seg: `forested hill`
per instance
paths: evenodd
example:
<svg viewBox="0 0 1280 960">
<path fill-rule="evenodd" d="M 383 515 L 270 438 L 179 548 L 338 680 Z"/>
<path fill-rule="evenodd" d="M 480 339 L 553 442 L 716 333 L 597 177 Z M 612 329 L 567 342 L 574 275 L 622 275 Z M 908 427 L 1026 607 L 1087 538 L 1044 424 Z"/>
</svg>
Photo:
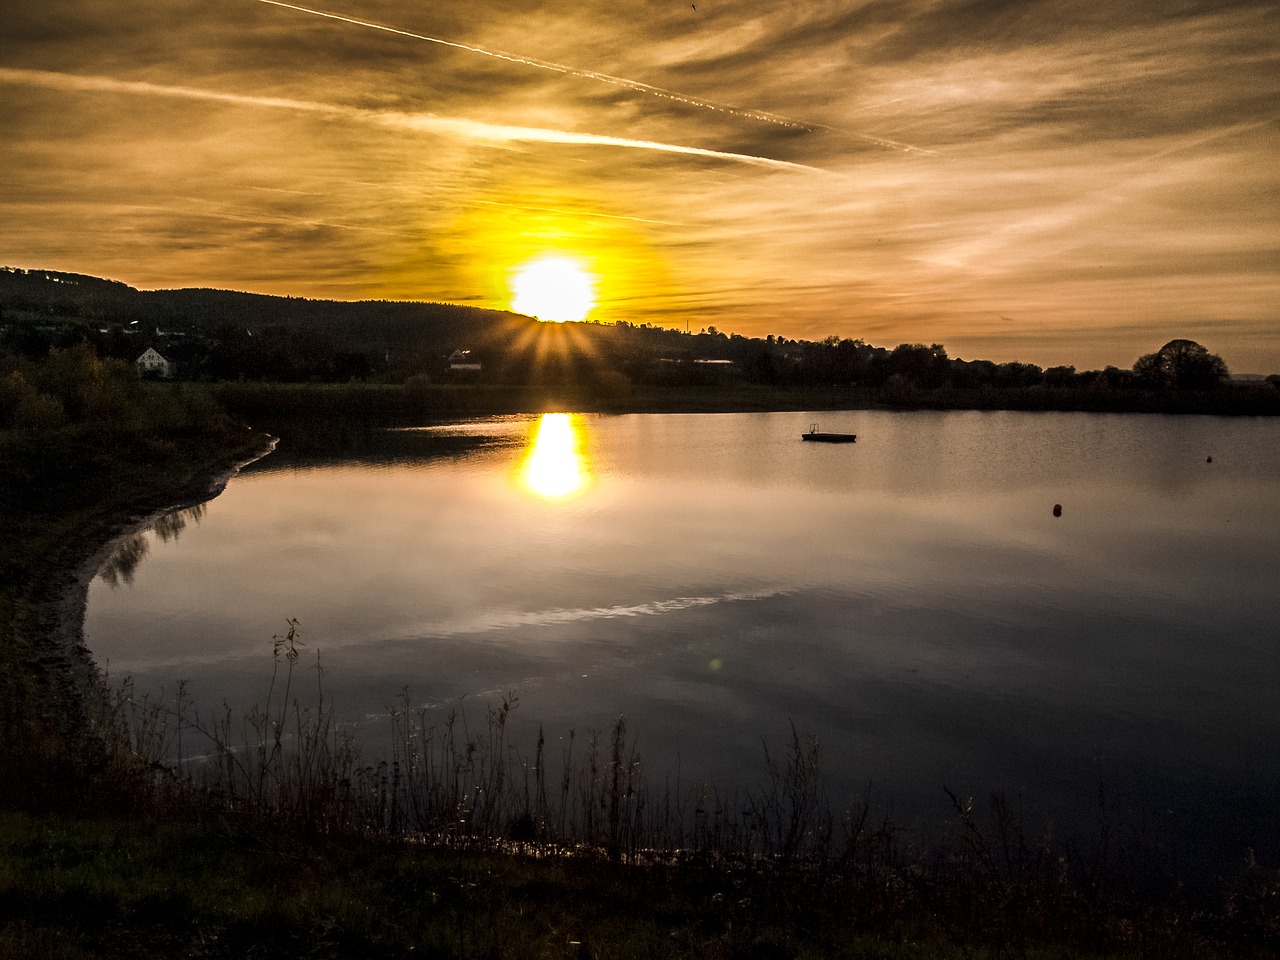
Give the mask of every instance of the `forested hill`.
<svg viewBox="0 0 1280 960">
<path fill-rule="evenodd" d="M 442 349 L 509 336 L 531 323 L 530 319 L 509 313 L 444 303 L 372 301 L 340 302 L 206 289 L 141 291 L 120 282 L 72 273 L 0 268 L 0 325 L 9 320 L 47 318 L 49 325 L 72 320 L 102 328 L 138 326 L 211 338 L 223 335 L 230 328 L 261 334 L 269 328 L 301 328 L 353 350 L 390 349 L 410 342 Z"/>
<path fill-rule="evenodd" d="M 847 400 L 901 407 L 1138 410 L 1280 413 L 1280 375 L 1255 383 L 1233 382 L 1222 359 L 1194 341 L 1176 338 L 1121 367 L 1078 371 L 1075 367 L 951 358 L 942 344 L 902 343 L 891 349 L 835 335 L 819 341 L 726 334 L 711 327 L 692 333 L 649 324 L 543 323 L 518 314 L 443 303 L 315 300 L 206 289 L 140 291 L 123 283 L 75 274 L 0 267 L 0 357 L 39 359 L 54 349 L 89 344 L 99 356 L 135 362 L 151 346 L 169 363 L 165 373 L 178 379 L 211 381 L 346 382 L 575 386 L 610 395 L 624 395 L 631 387 L 722 388 L 745 385 L 767 388 L 837 388 Z"/>
</svg>

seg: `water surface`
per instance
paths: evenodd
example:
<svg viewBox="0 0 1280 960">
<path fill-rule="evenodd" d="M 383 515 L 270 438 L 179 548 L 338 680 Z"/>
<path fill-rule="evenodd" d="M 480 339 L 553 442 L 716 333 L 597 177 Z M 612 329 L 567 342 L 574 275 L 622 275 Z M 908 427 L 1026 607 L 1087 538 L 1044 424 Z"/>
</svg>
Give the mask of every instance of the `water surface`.
<svg viewBox="0 0 1280 960">
<path fill-rule="evenodd" d="M 270 674 L 270 638 L 298 617 L 308 658 L 319 650 L 340 712 L 376 749 L 388 726 L 378 719 L 407 686 L 411 701 L 441 711 L 518 692 L 517 720 L 554 738 L 627 717 L 650 769 L 708 778 L 728 788 L 759 783 L 765 742 L 776 748 L 796 729 L 821 740 L 829 783 L 839 797 L 872 793 L 900 819 L 928 825 L 947 814 L 945 787 L 964 797 L 1001 789 L 1038 816 L 1075 830 L 1097 815 L 1100 788 L 1109 812 L 1177 847 L 1171 855 L 1196 863 L 1231 862 L 1249 845 L 1276 856 L 1280 776 L 1280 598 L 1280 425 L 1264 420 L 1138 415 L 853 412 L 833 414 L 643 415 L 477 421 L 388 436 L 390 455 L 364 449 L 355 459 L 290 457 L 288 435 L 280 452 L 239 477 L 184 528 L 147 536 L 127 582 L 93 584 L 86 634 L 100 665 L 171 693 L 180 678 L 202 709 L 260 701 Z M 824 430 L 858 433 L 856 445 L 825 446 L 798 440 L 815 418 Z M 448 456 L 414 456 L 416 441 Z"/>
</svg>

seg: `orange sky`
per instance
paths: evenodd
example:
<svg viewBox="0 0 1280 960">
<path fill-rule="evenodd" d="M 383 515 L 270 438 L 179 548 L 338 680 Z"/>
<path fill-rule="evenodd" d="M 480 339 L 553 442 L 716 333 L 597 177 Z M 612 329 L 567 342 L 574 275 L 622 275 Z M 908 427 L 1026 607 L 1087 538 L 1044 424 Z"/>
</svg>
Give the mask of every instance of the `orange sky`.
<svg viewBox="0 0 1280 960">
<path fill-rule="evenodd" d="M 1280 371 L 1280 136 L 1280 9 L 1273 1 L 1208 3 L 927 0 L 773 0 L 510 2 L 339 0 L 306 9 L 265 1 L 9 0 L 0 47 L 0 264 L 91 273 L 145 288 L 203 286 L 312 297 L 422 299 L 508 308 L 510 272 L 534 256 L 575 256 L 599 274 L 595 318 L 812 338 L 836 334 L 880 344 L 943 342 L 954 357 L 1120 367 L 1176 336 L 1200 340 L 1239 373 Z"/>
</svg>

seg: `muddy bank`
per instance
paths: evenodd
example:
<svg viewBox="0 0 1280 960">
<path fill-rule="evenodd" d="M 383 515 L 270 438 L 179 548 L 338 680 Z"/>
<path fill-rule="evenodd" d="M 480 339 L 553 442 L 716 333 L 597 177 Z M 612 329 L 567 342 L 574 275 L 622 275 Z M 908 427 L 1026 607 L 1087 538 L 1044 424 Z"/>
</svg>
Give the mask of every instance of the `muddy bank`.
<svg viewBox="0 0 1280 960">
<path fill-rule="evenodd" d="M 6 547 L 30 555 L 16 583 L 6 584 L 0 603 L 0 759 L 24 767 L 52 761 L 93 762 L 93 695 L 101 678 L 83 637 L 89 585 L 122 539 L 136 535 L 165 513 L 216 498 L 240 469 L 274 450 L 275 439 L 258 433 L 245 442 L 220 451 L 194 451 L 179 464 L 140 478 L 102 478 L 101 496 L 33 518 L 40 531 L 39 543 L 12 543 Z M 22 787 L 10 777 L 4 790 Z"/>
</svg>

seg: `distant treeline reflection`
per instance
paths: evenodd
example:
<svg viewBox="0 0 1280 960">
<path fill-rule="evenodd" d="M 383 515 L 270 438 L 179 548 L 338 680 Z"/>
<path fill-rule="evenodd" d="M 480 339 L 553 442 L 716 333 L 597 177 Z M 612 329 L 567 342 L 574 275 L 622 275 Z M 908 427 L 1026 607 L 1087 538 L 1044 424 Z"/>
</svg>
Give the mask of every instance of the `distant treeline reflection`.
<svg viewBox="0 0 1280 960">
<path fill-rule="evenodd" d="M 510 443 L 513 439 L 499 434 L 441 431 L 428 428 L 406 428 L 385 425 L 385 421 L 371 421 L 352 416 L 297 416 L 273 418 L 263 429 L 279 438 L 274 451 L 269 455 L 246 466 L 242 472 L 249 474 L 339 465 L 384 466 L 397 463 L 420 462 L 441 458 L 462 456 L 485 447 Z"/>
<path fill-rule="evenodd" d="M 177 540 L 189 523 L 199 523 L 207 511 L 207 504 L 199 504 L 169 512 L 157 517 L 135 532 L 122 538 L 116 545 L 98 572 L 98 577 L 114 587 L 132 583 L 137 567 L 146 556 L 149 549 L 148 534 L 153 534 L 166 543 Z"/>
</svg>

